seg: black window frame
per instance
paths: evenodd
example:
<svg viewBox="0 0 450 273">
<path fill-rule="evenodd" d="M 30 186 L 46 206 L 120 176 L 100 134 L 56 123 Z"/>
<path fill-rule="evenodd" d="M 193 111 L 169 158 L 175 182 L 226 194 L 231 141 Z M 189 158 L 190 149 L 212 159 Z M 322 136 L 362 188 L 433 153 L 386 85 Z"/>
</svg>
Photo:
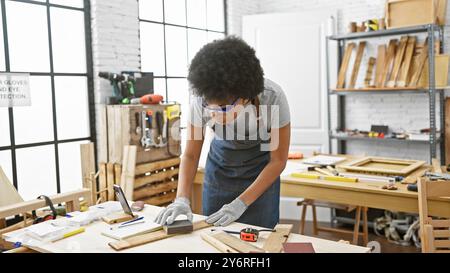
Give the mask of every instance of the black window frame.
<svg viewBox="0 0 450 273">
<path fill-rule="evenodd" d="M 0 146 L 0 151 L 11 151 L 12 177 L 14 188 L 18 189 L 17 172 L 17 165 L 16 150 L 19 149 L 43 146 L 48 145 L 53 145 L 55 153 L 56 181 L 56 185 L 57 193 L 61 193 L 61 185 L 59 161 L 59 144 L 83 141 L 90 141 L 94 143 L 95 149 L 95 157 L 97 158 L 96 138 L 95 115 L 94 81 L 93 72 L 92 44 L 91 27 L 91 9 L 89 0 L 83 0 L 83 8 L 50 3 L 50 1 L 41 2 L 30 0 L 0 0 L 1 7 L 4 45 L 5 67 L 5 71 L 0 71 L 0 73 L 15 73 L 15 71 L 11 71 L 10 66 L 10 61 L 7 22 L 6 1 L 17 2 L 45 6 L 47 15 L 47 26 L 50 68 L 50 72 L 32 72 L 34 71 L 25 72 L 21 71 L 16 73 L 29 73 L 32 76 L 46 76 L 50 77 L 51 87 L 52 107 L 53 141 L 30 143 L 17 145 L 15 140 L 14 121 L 14 111 L 13 107 L 8 107 L 9 122 L 10 146 Z M 50 7 L 81 11 L 84 13 L 85 46 L 86 52 L 86 73 L 60 73 L 54 72 L 53 54 L 51 30 L 51 20 Z M 56 105 L 55 86 L 55 76 L 79 76 L 86 77 L 87 82 L 89 120 L 89 137 L 59 140 L 58 138 Z"/>
</svg>

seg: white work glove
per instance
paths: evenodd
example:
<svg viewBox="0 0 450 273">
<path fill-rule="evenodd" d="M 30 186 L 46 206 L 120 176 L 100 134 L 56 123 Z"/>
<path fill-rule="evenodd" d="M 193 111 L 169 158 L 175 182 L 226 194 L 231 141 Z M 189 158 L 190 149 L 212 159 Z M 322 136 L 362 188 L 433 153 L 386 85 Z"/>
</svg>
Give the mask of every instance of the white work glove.
<svg viewBox="0 0 450 273">
<path fill-rule="evenodd" d="M 193 218 L 193 215 L 191 210 L 190 203 L 189 199 L 188 199 L 184 197 L 177 197 L 174 202 L 167 207 L 159 213 L 157 217 L 155 218 L 154 222 L 160 225 L 166 225 L 164 224 L 170 225 L 174 222 L 177 217 L 181 215 L 186 215 L 188 220 L 192 222 Z"/>
<path fill-rule="evenodd" d="M 229 204 L 225 205 L 218 211 L 210 216 L 206 219 L 206 223 L 213 224 L 217 227 L 221 226 L 223 227 L 227 226 L 232 223 L 239 219 L 246 210 L 248 207 L 243 201 L 238 198 L 237 197 L 234 201 Z"/>
</svg>

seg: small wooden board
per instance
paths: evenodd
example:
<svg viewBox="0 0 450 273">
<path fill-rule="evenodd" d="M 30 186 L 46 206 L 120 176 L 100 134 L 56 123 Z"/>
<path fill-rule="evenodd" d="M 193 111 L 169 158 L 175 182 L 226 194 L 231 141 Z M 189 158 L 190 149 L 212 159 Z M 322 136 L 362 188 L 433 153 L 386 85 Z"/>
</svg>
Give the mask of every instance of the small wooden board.
<svg viewBox="0 0 450 273">
<path fill-rule="evenodd" d="M 394 61 L 392 72 L 390 76 L 389 82 L 387 84 L 388 87 L 394 87 L 396 86 L 396 82 L 399 74 L 402 62 L 405 54 L 406 48 L 408 44 L 408 36 L 403 36 L 400 41 L 399 49 L 397 51 Z"/>
<path fill-rule="evenodd" d="M 414 73 L 412 76 L 410 81 L 409 86 L 416 87 L 418 84 L 418 82 L 422 73 L 425 63 L 428 58 L 428 49 L 427 44 L 428 46 L 428 42 L 427 39 L 424 43 L 423 49 L 422 49 L 420 54 L 417 58 L 417 63 L 416 61 L 414 69 Z"/>
<path fill-rule="evenodd" d="M 357 79 L 360 68 L 361 63 L 365 48 L 367 43 L 363 41 L 361 42 L 360 42 L 358 46 L 357 53 L 351 76 L 349 87 L 350 88 L 354 88 L 356 84 Z"/>
<path fill-rule="evenodd" d="M 414 36 L 408 38 L 407 48 L 406 49 L 403 63 L 401 68 L 399 77 L 397 82 L 397 86 L 400 87 L 406 87 L 407 85 L 407 80 L 409 76 L 410 70 L 415 49 L 416 43 L 417 38 Z"/>
<path fill-rule="evenodd" d="M 365 79 L 364 84 L 366 88 L 370 88 L 371 86 L 373 72 L 376 61 L 376 59 L 372 57 L 370 57 L 369 60 L 367 67 L 367 70 Z"/>
<path fill-rule="evenodd" d="M 382 78 L 385 65 L 386 55 L 386 45 L 383 44 L 378 46 L 378 53 L 376 63 L 375 83 L 375 85 L 377 88 L 381 88 L 382 86 Z"/>
<path fill-rule="evenodd" d="M 353 50 L 355 48 L 356 44 L 354 43 L 349 43 L 346 49 L 344 54 L 342 63 L 340 69 L 338 79 L 337 88 L 344 88 L 345 84 L 346 77 L 348 68 Z"/>
<path fill-rule="evenodd" d="M 349 171 L 369 173 L 385 174 L 392 175 L 406 176 L 408 175 L 425 164 L 425 161 L 407 160 L 403 160 L 386 158 L 372 157 L 366 157 L 346 164 L 340 165 L 339 168 Z"/>
<path fill-rule="evenodd" d="M 391 71 L 392 66 L 395 56 L 395 54 L 397 46 L 397 39 L 393 39 L 391 40 L 390 40 L 387 52 L 387 54 L 384 69 L 382 73 L 381 84 L 380 82 L 380 87 L 385 87 L 389 74 Z"/>
<path fill-rule="evenodd" d="M 215 231 L 211 236 L 226 245 L 236 250 L 241 253 L 263 253 L 266 251 L 265 250 L 255 246 L 229 234 L 223 231 Z"/>
<path fill-rule="evenodd" d="M 283 248 L 283 244 L 286 242 L 293 227 L 294 226 L 289 224 L 287 225 L 278 224 L 275 228 L 275 232 L 270 233 L 269 237 L 266 240 L 263 246 L 264 250 L 270 253 L 278 253 L 282 252 Z"/>
</svg>

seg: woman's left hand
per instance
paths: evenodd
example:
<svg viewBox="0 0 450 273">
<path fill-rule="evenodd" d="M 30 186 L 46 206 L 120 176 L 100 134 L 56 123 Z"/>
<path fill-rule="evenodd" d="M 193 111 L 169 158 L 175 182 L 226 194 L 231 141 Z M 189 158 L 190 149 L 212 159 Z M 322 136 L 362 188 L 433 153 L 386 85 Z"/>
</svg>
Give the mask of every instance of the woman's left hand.
<svg viewBox="0 0 450 273">
<path fill-rule="evenodd" d="M 248 207 L 243 201 L 238 198 L 237 197 L 234 201 L 229 204 L 223 206 L 220 210 L 209 216 L 206 220 L 206 222 L 210 224 L 214 224 L 217 227 L 221 226 L 223 227 L 227 226 L 232 223 L 239 219 L 246 210 Z"/>
</svg>

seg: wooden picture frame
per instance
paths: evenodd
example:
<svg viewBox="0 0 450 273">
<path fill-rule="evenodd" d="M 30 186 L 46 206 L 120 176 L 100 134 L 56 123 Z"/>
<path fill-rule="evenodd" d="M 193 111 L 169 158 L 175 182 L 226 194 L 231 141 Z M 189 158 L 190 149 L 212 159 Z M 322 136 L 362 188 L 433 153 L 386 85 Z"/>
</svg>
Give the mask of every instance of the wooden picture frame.
<svg viewBox="0 0 450 273">
<path fill-rule="evenodd" d="M 369 157 L 365 157 L 348 163 L 347 164 L 339 165 L 339 168 L 348 171 L 385 174 L 392 175 L 406 176 L 415 170 L 419 168 L 425 164 L 425 161 L 409 160 L 393 159 L 389 158 Z"/>
<path fill-rule="evenodd" d="M 436 0 L 388 0 L 386 3 L 386 24 L 387 29 L 407 27 L 437 23 L 438 1 Z M 440 4 L 442 9 L 443 4 Z"/>
</svg>

